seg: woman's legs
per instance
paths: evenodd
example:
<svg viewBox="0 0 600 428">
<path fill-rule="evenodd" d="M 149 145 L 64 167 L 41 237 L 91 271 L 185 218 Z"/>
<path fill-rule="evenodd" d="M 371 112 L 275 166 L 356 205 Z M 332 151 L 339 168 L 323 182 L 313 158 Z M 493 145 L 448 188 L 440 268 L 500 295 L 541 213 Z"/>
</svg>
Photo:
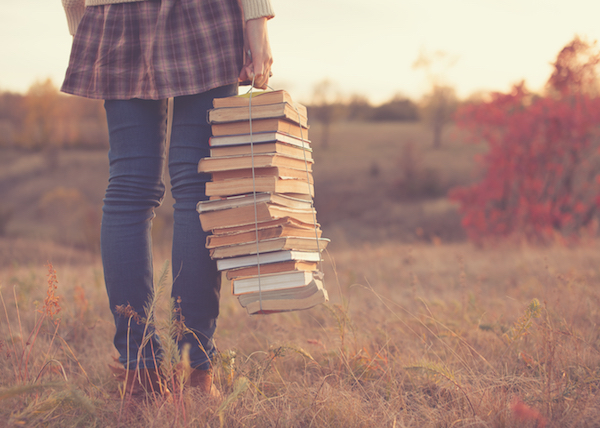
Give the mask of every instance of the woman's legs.
<svg viewBox="0 0 600 428">
<path fill-rule="evenodd" d="M 192 367 L 205 370 L 210 367 L 210 360 L 214 351 L 213 336 L 219 311 L 220 284 L 215 262 L 211 259 L 205 245 L 207 233 L 202 231 L 196 207 L 198 201 L 207 199 L 205 192 L 205 183 L 210 180 L 209 174 L 198 174 L 197 169 L 199 160 L 210 155 L 208 141 L 211 134 L 210 126 L 206 120 L 207 112 L 212 106 L 212 98 L 229 96 L 237 94 L 237 85 L 229 85 L 199 95 L 176 97 L 174 101 L 173 123 L 169 155 L 169 169 L 173 196 L 175 200 L 172 260 L 173 268 L 173 283 L 172 296 L 179 304 L 184 323 L 194 334 L 186 334 L 180 342 L 180 350 L 187 342 L 190 346 L 190 359 Z"/>
<path fill-rule="evenodd" d="M 165 156 L 166 116 L 166 101 L 134 100 L 109 100 L 105 102 L 110 140 L 110 178 L 104 201 L 101 240 L 102 254 L 107 292 L 116 327 L 114 343 L 120 354 L 120 362 L 132 368 L 136 366 L 139 348 L 142 342 L 145 325 L 118 312 L 116 308 L 129 306 L 142 317 L 153 286 L 152 252 L 150 231 L 155 208 L 160 205 L 164 195 L 163 168 Z M 206 118 L 214 98 L 235 95 L 238 85 L 230 85 L 197 95 L 176 97 L 174 101 L 173 125 L 169 153 L 169 170 L 171 177 L 172 193 L 175 200 L 172 260 L 173 278 L 172 296 L 178 303 L 182 320 L 193 333 L 186 334 L 180 342 L 180 349 L 188 342 L 192 368 L 208 369 L 214 349 L 213 336 L 219 311 L 219 291 L 218 272 L 205 247 L 206 233 L 202 231 L 196 208 L 197 201 L 205 200 L 205 183 L 211 178 L 206 174 L 198 174 L 197 166 L 200 159 L 209 155 L 208 140 L 212 132 Z M 141 353 L 140 367 L 153 368 L 160 355 L 160 344 L 152 334 L 151 339 Z"/>
<path fill-rule="evenodd" d="M 117 307 L 125 308 L 129 305 L 140 317 L 145 317 L 144 308 L 152 291 L 153 282 L 151 226 L 155 208 L 160 205 L 165 191 L 163 172 L 165 155 L 166 115 L 166 101 L 159 101 L 134 99 L 130 100 L 109 100 L 105 101 L 110 143 L 109 159 L 110 171 L 109 182 L 104 201 L 101 234 L 101 250 L 109 302 L 115 321 L 116 329 L 114 344 L 120 355 L 120 362 L 131 369 L 135 368 L 146 325 L 122 312 L 117 311 Z M 140 368 L 154 368 L 159 357 L 160 345 L 150 330 L 147 334 L 151 339 L 141 352 Z"/>
</svg>

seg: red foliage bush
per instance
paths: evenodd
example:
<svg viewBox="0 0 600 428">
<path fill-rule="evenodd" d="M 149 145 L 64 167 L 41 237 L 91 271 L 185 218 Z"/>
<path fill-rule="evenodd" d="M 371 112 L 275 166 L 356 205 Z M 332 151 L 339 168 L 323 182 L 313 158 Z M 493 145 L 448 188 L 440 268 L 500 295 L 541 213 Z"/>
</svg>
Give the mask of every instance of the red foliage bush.
<svg viewBox="0 0 600 428">
<path fill-rule="evenodd" d="M 554 65 L 554 72 L 549 80 L 546 95 L 536 95 L 529 92 L 523 83 L 514 86 L 509 94 L 493 93 L 488 100 L 466 104 L 459 109 L 456 118 L 458 125 L 469 132 L 476 141 L 485 141 L 489 146 L 489 151 L 479 159 L 484 169 L 484 175 L 481 181 L 469 187 L 455 188 L 449 196 L 460 203 L 463 224 L 470 238 L 477 242 L 493 239 L 511 237 L 524 238 L 530 241 L 545 242 L 555 239 L 557 235 L 570 239 L 579 237 L 596 227 L 600 197 L 600 101 L 596 71 L 600 58 L 593 46 L 576 38 L 560 52 Z"/>
</svg>

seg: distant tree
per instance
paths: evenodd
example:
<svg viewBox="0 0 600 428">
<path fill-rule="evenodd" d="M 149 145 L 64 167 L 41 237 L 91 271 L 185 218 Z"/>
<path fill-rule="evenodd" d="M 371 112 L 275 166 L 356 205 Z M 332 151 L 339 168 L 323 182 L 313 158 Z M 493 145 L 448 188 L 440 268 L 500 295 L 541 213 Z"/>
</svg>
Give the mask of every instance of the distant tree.
<svg viewBox="0 0 600 428">
<path fill-rule="evenodd" d="M 72 96 L 64 96 L 64 107 L 63 111 L 66 126 L 65 143 L 66 146 L 94 148 L 104 148 L 108 146 L 108 136 L 105 112 L 103 106 L 102 101 Z"/>
<path fill-rule="evenodd" d="M 28 149 L 37 150 L 43 149 L 56 154 L 57 150 L 64 147 L 107 147 L 108 138 L 105 115 L 101 101 L 61 94 L 51 80 L 33 82 L 26 95 L 16 94 L 8 92 L 0 93 L 0 146 L 17 146 Z"/>
<path fill-rule="evenodd" d="M 60 132 L 62 125 L 60 97 L 58 90 L 54 85 L 50 79 L 43 81 L 37 81 L 31 85 L 24 100 L 25 115 L 24 124 L 21 135 L 22 145 L 27 148 L 38 149 L 51 146 L 57 147 L 62 144 Z"/>
<path fill-rule="evenodd" d="M 345 119 L 352 121 L 363 121 L 368 120 L 372 117 L 373 113 L 373 107 L 366 96 L 358 94 L 351 95 L 346 103 L 346 110 Z"/>
<path fill-rule="evenodd" d="M 474 185 L 453 190 L 450 197 L 460 203 L 463 225 L 471 239 L 478 242 L 491 238 L 517 237 L 539 242 L 553 241 L 558 235 L 572 240 L 585 234 L 596 233 L 599 221 L 600 191 L 600 101 L 597 72 L 600 61 L 600 54 L 595 46 L 576 38 L 558 53 L 545 95 L 535 95 L 528 91 L 523 83 L 514 86 L 509 93 L 495 93 L 479 101 L 466 104 L 457 112 L 458 125 L 470 132 L 475 139 L 487 142 L 489 150 L 481 159 L 484 172 L 482 180 Z"/>
<path fill-rule="evenodd" d="M 555 63 L 553 72 L 548 82 L 547 87 L 549 93 L 555 97 L 565 96 L 567 97 L 579 94 L 586 94 L 595 97 L 599 95 L 598 63 L 600 62 L 600 55 L 596 48 L 595 43 L 592 45 L 576 36 L 573 41 L 566 45 L 559 54 Z"/>
<path fill-rule="evenodd" d="M 15 146 L 17 143 L 17 137 L 23 127 L 24 107 L 24 95 L 7 91 L 0 93 L 0 146 Z"/>
<path fill-rule="evenodd" d="M 322 124 L 322 128 L 321 143 L 323 147 L 328 148 L 329 144 L 331 124 L 341 118 L 343 110 L 343 105 L 339 91 L 334 83 L 330 79 L 325 79 L 314 86 L 310 112 L 311 117 L 315 119 Z"/>
<path fill-rule="evenodd" d="M 371 120 L 378 121 L 415 121 L 419 119 L 418 107 L 414 102 L 400 94 L 396 94 L 391 100 L 374 108 L 371 116 Z"/>
<path fill-rule="evenodd" d="M 452 122 L 454 114 L 458 105 L 458 100 L 453 87 L 449 86 L 434 84 L 430 92 L 424 96 L 421 102 L 421 116 L 424 122 L 433 132 L 433 147 L 437 149 L 441 147 L 442 143 L 442 134 L 445 127 L 448 123 Z"/>
<path fill-rule="evenodd" d="M 443 51 L 437 51 L 432 54 L 422 51 L 417 59 L 413 64 L 413 69 L 424 69 L 430 87 L 429 91 L 423 98 L 420 104 L 421 110 L 421 116 L 425 124 L 433 131 L 433 148 L 440 148 L 442 144 L 442 136 L 445 126 L 451 121 L 457 106 L 457 99 L 454 88 L 444 80 L 447 72 L 456 62 L 457 58 L 449 55 Z"/>
</svg>

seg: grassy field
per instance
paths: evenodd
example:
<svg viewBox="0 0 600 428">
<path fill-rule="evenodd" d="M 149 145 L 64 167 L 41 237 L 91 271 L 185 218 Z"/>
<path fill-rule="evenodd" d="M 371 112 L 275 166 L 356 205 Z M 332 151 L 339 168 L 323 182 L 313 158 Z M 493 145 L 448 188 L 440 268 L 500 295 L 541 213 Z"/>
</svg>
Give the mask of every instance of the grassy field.
<svg viewBox="0 0 600 428">
<path fill-rule="evenodd" d="M 216 336 L 219 352 L 215 365 L 215 379 L 226 400 L 204 400 L 189 392 L 174 392 L 170 398 L 132 402 L 118 395 L 118 385 L 107 368 L 114 355 L 111 340 L 113 328 L 98 262 L 56 265 L 60 311 L 53 322 L 47 312 L 47 268 L 13 265 L 0 271 L 4 312 L 1 323 L 0 416 L 7 426 L 74 427 L 222 426 L 457 427 L 592 427 L 600 425 L 600 357 L 599 353 L 600 289 L 599 251 L 596 245 L 577 249 L 476 249 L 468 244 L 408 245 L 390 243 L 357 247 L 330 253 L 326 261 L 326 282 L 331 295 L 331 303 L 305 312 L 249 317 L 224 287 L 220 325 Z M 157 323 L 162 335 L 168 334 L 169 322 L 163 298 Z M 167 363 L 164 369 L 168 378 L 174 371 Z"/>
<path fill-rule="evenodd" d="M 404 242 L 431 241 L 457 242 L 464 239 L 456 206 L 447 200 L 446 193 L 452 187 L 469 183 L 477 176 L 477 169 L 473 160 L 475 155 L 484 151 L 485 147 L 463 143 L 459 133 L 452 128 L 447 131 L 444 145 L 438 150 L 431 148 L 429 132 L 419 123 L 400 124 L 396 123 L 336 123 L 332 127 L 330 144 L 325 149 L 320 143 L 321 130 L 317 125 L 311 131 L 311 138 L 315 139 L 315 180 L 317 184 L 315 201 L 319 214 L 319 220 L 335 241 L 353 244 L 364 242 L 380 242 L 390 240 L 400 240 Z"/>
<path fill-rule="evenodd" d="M 310 129 L 314 143 L 316 195 L 315 202 L 323 228 L 336 246 L 395 240 L 405 242 L 455 242 L 465 240 L 456 206 L 447 200 L 446 191 L 454 186 L 471 182 L 477 173 L 472 157 L 486 149 L 481 146 L 464 144 L 456 131 L 451 129 L 447 133 L 445 143 L 440 150 L 431 149 L 430 136 L 420 123 L 335 123 L 332 127 L 330 144 L 325 148 L 320 141 L 321 129 L 318 125 Z M 44 152 L 23 152 L 5 149 L 0 151 L 0 234 L 12 238 L 28 238 L 47 240 L 88 248 L 97 248 L 102 199 L 108 178 L 107 151 L 68 150 L 57 153 L 49 163 L 49 154 Z M 158 210 L 154 225 L 154 238 L 163 243 L 169 242 L 173 202 L 168 191 L 165 200 Z"/>
<path fill-rule="evenodd" d="M 451 131 L 442 150 L 430 150 L 427 133 L 417 124 L 335 124 L 329 148 L 318 144 L 319 128 L 314 128 L 318 216 L 326 235 L 333 239 L 323 264 L 331 302 L 305 312 L 249 317 L 223 284 L 221 315 L 216 337 L 219 353 L 215 361 L 215 380 L 224 398 L 207 400 L 170 382 L 171 397 L 133 401 L 119 394 L 119 387 L 108 367 L 115 355 L 112 343 L 113 326 L 96 249 L 99 204 L 106 181 L 105 152 L 61 152 L 56 165 L 48 165 L 42 153 L 0 153 L 0 213 L 14 211 L 5 221 L 5 234 L 0 239 L 0 425 L 14 427 L 327 427 L 600 427 L 600 246 L 590 241 L 576 248 L 512 246 L 481 249 L 464 242 L 455 206 L 444 197 L 448 188 L 471 181 L 477 173 L 472 157 L 485 148 L 461 144 L 458 134 Z M 159 278 L 169 257 L 170 203 L 167 199 L 156 220 L 155 276 Z M 169 303 L 164 293 L 158 293 L 156 328 L 169 345 Z M 172 381 L 177 357 L 164 360 L 163 374 Z M 168 290 L 168 281 L 156 285 Z"/>
</svg>

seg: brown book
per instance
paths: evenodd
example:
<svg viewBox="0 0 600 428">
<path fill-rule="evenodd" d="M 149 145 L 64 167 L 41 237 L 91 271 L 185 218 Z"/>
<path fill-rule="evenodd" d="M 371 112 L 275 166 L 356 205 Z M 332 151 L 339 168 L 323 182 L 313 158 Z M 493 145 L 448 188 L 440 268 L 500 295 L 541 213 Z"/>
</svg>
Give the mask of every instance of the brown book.
<svg viewBox="0 0 600 428">
<path fill-rule="evenodd" d="M 327 246 L 329 240 L 325 238 L 316 239 L 315 237 L 308 238 L 302 237 L 279 237 L 258 241 L 258 245 L 254 242 L 239 244 L 214 248 L 209 251 L 212 258 L 224 258 L 248 255 L 254 254 L 286 250 L 305 251 L 323 251 Z"/>
<path fill-rule="evenodd" d="M 297 124 L 291 122 L 284 119 L 260 119 L 252 121 L 252 133 L 271 132 L 278 132 L 291 135 L 304 140 L 308 140 L 308 129 L 305 127 L 301 127 Z M 240 122 L 234 122 L 219 124 L 213 124 L 211 127 L 213 136 L 248 134 L 250 133 L 250 121 L 242 121 Z"/>
<path fill-rule="evenodd" d="M 257 192 L 282 193 L 294 193 L 298 194 L 303 193 L 314 197 L 314 186 L 301 179 L 289 179 L 270 176 L 263 177 L 232 179 L 210 182 L 206 182 L 206 195 L 211 196 L 215 195 L 224 196 L 229 196 Z"/>
<path fill-rule="evenodd" d="M 226 123 L 240 121 L 249 121 L 250 115 L 253 120 L 272 118 L 282 118 L 301 125 L 305 127 L 309 126 L 306 114 L 302 115 L 300 111 L 295 109 L 294 106 L 288 103 L 276 103 L 278 104 L 257 105 L 253 104 L 250 112 L 250 108 L 246 106 L 242 107 L 228 107 L 212 109 L 208 113 L 208 121 L 212 124 Z"/>
<path fill-rule="evenodd" d="M 301 208 L 308 209 L 312 208 L 312 201 L 290 197 L 284 195 L 269 193 L 260 193 L 240 195 L 227 197 L 218 197 L 205 201 L 199 201 L 196 208 L 198 213 L 250 205 L 261 202 L 268 202 L 290 208 Z"/>
<path fill-rule="evenodd" d="M 287 289 L 302 288 L 309 286 L 316 279 L 322 278 L 322 273 L 309 271 L 290 271 L 264 275 L 240 278 L 232 280 L 232 294 L 237 295 L 241 295 L 251 293 L 263 293 L 263 297 L 267 296 L 264 293 Z"/>
<path fill-rule="evenodd" d="M 288 225 L 310 229 L 320 228 L 319 224 L 303 222 L 289 217 L 283 217 L 272 220 L 262 222 L 252 223 L 229 227 L 220 227 L 212 229 L 213 235 L 222 235 L 234 233 L 238 233 L 250 231 L 254 231 L 256 228 L 260 229 L 278 226 L 283 226 Z"/>
<path fill-rule="evenodd" d="M 310 149 L 310 141 L 294 137 L 287 134 L 275 132 L 269 132 L 255 133 L 254 131 L 252 135 L 248 134 L 216 136 L 212 136 L 209 141 L 210 147 L 227 147 L 239 145 L 249 145 L 250 143 L 257 144 L 271 142 L 278 142 L 302 148 Z"/>
<path fill-rule="evenodd" d="M 260 286 L 257 277 L 245 278 L 232 281 L 232 290 L 237 294 L 240 304 L 252 313 L 258 310 L 273 311 L 304 309 L 326 301 L 328 297 L 323 285 L 323 276 L 321 272 L 297 272 L 287 272 L 271 275 L 260 276 Z"/>
<path fill-rule="evenodd" d="M 250 155 L 253 153 L 254 155 L 266 153 L 273 153 L 282 154 L 287 156 L 309 161 L 312 161 L 312 151 L 310 148 L 306 150 L 300 147 L 278 142 L 268 142 L 264 143 L 259 143 L 251 145 L 249 144 L 228 146 L 214 147 L 210 149 L 210 157 L 219 157 L 241 155 Z"/>
<path fill-rule="evenodd" d="M 313 199 L 311 195 L 303 193 L 286 193 L 285 196 L 292 198 L 305 200 L 310 201 Z"/>
<path fill-rule="evenodd" d="M 255 178 L 262 177 L 277 177 L 285 179 L 297 179 L 306 182 L 314 183 L 312 173 L 303 170 L 281 167 L 267 167 L 265 168 L 258 168 L 254 169 L 254 174 L 252 169 L 240 169 L 224 171 L 217 171 L 212 173 L 212 181 L 214 182 L 232 179 L 243 179 L 252 178 L 253 174 Z"/>
<path fill-rule="evenodd" d="M 314 209 L 293 209 L 275 205 L 266 202 L 256 203 L 258 204 L 202 213 L 199 216 L 203 230 L 208 231 L 216 228 L 233 227 L 242 225 L 253 224 L 256 222 L 263 222 L 288 217 L 308 224 L 312 224 L 316 213 Z"/>
<path fill-rule="evenodd" d="M 320 304 L 329 301 L 327 291 L 323 288 L 321 288 L 305 297 L 298 292 L 292 293 L 288 293 L 279 298 L 275 297 L 258 299 L 260 298 L 255 294 L 250 301 L 244 303 L 240 302 L 241 305 L 246 308 L 249 315 L 258 314 L 271 314 L 275 313 L 309 309 Z"/>
<path fill-rule="evenodd" d="M 211 235 L 207 236 L 206 247 L 210 249 L 222 246 L 234 245 L 251 242 L 256 242 L 258 236 L 258 241 L 272 238 L 281 237 L 299 237 L 316 238 L 321 236 L 321 229 L 307 228 L 290 225 L 278 225 L 273 227 L 263 228 L 256 228 L 251 230 L 235 233 L 227 234 Z"/>
<path fill-rule="evenodd" d="M 242 307 L 245 307 L 249 315 L 258 314 L 269 314 L 292 311 L 309 309 L 320 304 L 328 301 L 328 296 L 327 291 L 321 287 L 316 289 L 308 289 L 308 292 L 303 289 L 298 289 L 282 290 L 274 292 L 272 296 L 268 297 L 263 292 L 261 297 L 258 293 L 253 293 L 240 296 L 238 298 Z M 286 294 L 281 294 L 284 290 Z"/>
<path fill-rule="evenodd" d="M 281 196 L 308 201 L 312 201 L 312 199 L 311 195 L 307 194 L 293 193 L 287 193 L 279 195 Z M 250 195 L 242 195 L 222 196 L 214 195 L 209 197 L 209 200 L 213 201 L 215 200 L 219 200 L 230 197 L 235 197 L 248 196 Z"/>
<path fill-rule="evenodd" d="M 275 263 L 261 264 L 260 267 L 260 275 L 291 271 L 314 271 L 318 270 L 318 262 L 307 262 L 290 260 L 292 261 L 287 261 Z M 259 270 L 258 265 L 234 269 L 226 271 L 226 278 L 229 280 L 245 277 L 259 275 Z"/>
<path fill-rule="evenodd" d="M 294 103 L 289 93 L 283 90 L 279 90 L 275 91 L 254 91 L 250 93 L 222 98 L 215 98 L 213 101 L 213 108 L 234 107 L 248 107 L 249 104 L 258 105 L 286 103 L 292 104 L 299 110 L 302 115 L 307 116 L 306 111 L 306 107 L 298 103 Z"/>
<path fill-rule="evenodd" d="M 244 155 L 202 158 L 199 162 L 198 167 L 198 172 L 206 172 L 211 173 L 217 171 L 222 171 L 238 169 L 259 168 L 278 166 L 297 169 L 301 170 L 312 171 L 312 161 L 306 161 L 302 159 L 295 158 L 274 153 L 266 153 L 252 156 L 248 155 Z"/>
</svg>

